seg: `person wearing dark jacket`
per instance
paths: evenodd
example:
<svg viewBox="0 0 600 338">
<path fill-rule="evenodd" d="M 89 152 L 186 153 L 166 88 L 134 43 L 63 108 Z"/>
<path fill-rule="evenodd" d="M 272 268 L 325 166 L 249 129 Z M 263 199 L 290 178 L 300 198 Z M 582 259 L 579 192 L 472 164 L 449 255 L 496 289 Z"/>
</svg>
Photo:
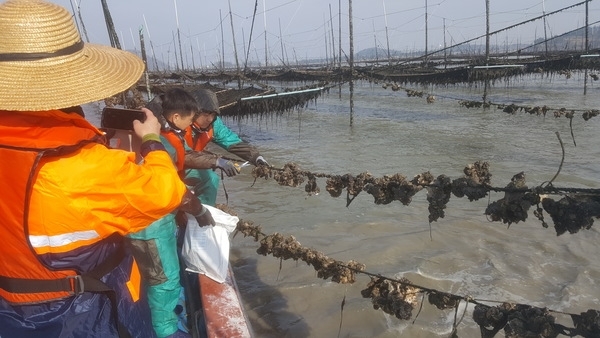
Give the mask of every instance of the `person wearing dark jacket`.
<svg viewBox="0 0 600 338">
<path fill-rule="evenodd" d="M 225 125 L 220 117 L 220 110 L 217 95 L 212 91 L 205 88 L 190 92 L 198 103 L 199 113 L 194 122 L 187 130 L 185 136 L 187 144 L 193 151 L 186 152 L 185 167 L 189 169 L 186 173 L 185 181 L 189 186 L 193 186 L 194 192 L 203 202 L 209 205 L 215 205 L 220 180 L 219 175 L 209 168 L 220 168 L 228 177 L 235 176 L 239 171 L 233 161 L 214 155 L 210 156 L 203 152 L 210 141 L 231 153 L 255 165 L 268 165 L 268 163 L 260 153 L 256 147 L 244 141 L 234 132 Z"/>
</svg>

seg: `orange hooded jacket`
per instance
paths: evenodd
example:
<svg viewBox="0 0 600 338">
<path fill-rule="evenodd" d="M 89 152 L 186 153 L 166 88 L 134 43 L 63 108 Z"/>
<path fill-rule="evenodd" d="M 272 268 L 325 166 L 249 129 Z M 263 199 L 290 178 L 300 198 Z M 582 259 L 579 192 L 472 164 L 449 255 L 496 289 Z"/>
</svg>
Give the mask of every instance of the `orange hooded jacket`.
<svg viewBox="0 0 600 338">
<path fill-rule="evenodd" d="M 59 111 L 31 112 L 0 111 L 0 181 L 4 186 L 4 195 L 0 202 L 0 235 L 4 243 L 0 247 L 0 276 L 4 282 L 23 283 L 27 280 L 55 280 L 75 286 L 72 276 L 84 273 L 103 263 L 95 253 L 104 240 L 116 234 L 121 235 L 139 231 L 176 208 L 180 204 L 186 188 L 177 175 L 170 158 L 165 151 L 150 151 L 139 166 L 135 161 L 135 154 L 106 148 L 102 143 L 102 133 L 80 116 Z M 33 303 L 62 298 L 74 294 L 65 291 L 22 293 L 12 293 L 0 287 L 0 296 L 12 303 Z"/>
<path fill-rule="evenodd" d="M 212 125 L 208 131 L 194 132 L 192 125 L 185 130 L 185 138 L 187 145 L 195 151 L 202 151 L 206 146 L 213 138 L 214 134 L 214 130 Z M 200 128 L 196 129 L 200 131 Z"/>
</svg>

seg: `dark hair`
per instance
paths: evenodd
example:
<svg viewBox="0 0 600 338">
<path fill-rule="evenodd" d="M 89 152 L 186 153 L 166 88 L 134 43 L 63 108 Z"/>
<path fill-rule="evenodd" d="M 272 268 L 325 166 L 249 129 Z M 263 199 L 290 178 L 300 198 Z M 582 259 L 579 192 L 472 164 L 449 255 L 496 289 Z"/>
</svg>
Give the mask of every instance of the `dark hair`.
<svg viewBox="0 0 600 338">
<path fill-rule="evenodd" d="M 176 112 L 184 116 L 188 116 L 197 113 L 199 110 L 196 100 L 186 91 L 180 88 L 173 88 L 161 95 L 162 103 L 163 116 L 167 118 L 171 116 Z"/>
</svg>

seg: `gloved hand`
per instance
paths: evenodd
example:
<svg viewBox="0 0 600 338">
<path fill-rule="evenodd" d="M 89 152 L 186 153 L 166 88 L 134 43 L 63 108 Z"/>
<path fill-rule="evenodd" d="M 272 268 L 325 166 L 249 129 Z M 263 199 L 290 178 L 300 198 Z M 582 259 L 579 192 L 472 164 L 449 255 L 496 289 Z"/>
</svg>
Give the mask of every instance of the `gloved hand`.
<svg viewBox="0 0 600 338">
<path fill-rule="evenodd" d="M 267 161 L 262 157 L 264 156 L 258 156 L 255 161 L 256 164 L 259 165 L 264 165 L 268 166 L 269 165 Z"/>
<path fill-rule="evenodd" d="M 206 226 L 210 225 L 215 226 L 215 222 L 210 212 L 206 207 L 202 206 L 202 211 L 197 215 L 195 215 L 196 220 L 197 220 L 200 227 Z"/>
<path fill-rule="evenodd" d="M 233 162 L 219 157 L 216 161 L 216 167 L 222 169 L 228 177 L 231 177 L 237 175 L 238 171 Z"/>
</svg>

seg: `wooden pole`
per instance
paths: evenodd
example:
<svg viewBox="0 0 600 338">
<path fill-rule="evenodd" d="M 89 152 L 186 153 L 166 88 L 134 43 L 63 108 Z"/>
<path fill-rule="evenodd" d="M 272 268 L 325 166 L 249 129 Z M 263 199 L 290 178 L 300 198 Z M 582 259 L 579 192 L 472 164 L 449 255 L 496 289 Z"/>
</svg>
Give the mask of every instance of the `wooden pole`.
<svg viewBox="0 0 600 338">
<path fill-rule="evenodd" d="M 486 56 L 485 54 L 486 60 L 486 66 L 489 65 L 489 52 L 490 38 L 489 31 L 490 27 L 489 22 L 489 0 L 486 0 L 486 51 L 485 49 Z"/>
<path fill-rule="evenodd" d="M 341 28 L 342 24 L 341 17 L 341 0 L 339 0 L 338 3 L 339 6 L 338 21 L 339 19 L 338 28 L 339 29 L 338 36 L 339 34 L 338 38 L 339 44 L 338 42 L 339 47 L 338 54 L 339 56 L 338 61 L 338 65 L 341 70 L 342 49 L 342 41 Z"/>
<path fill-rule="evenodd" d="M 341 14 L 342 13 L 341 8 L 341 0 L 338 0 L 338 42 L 339 47 L 338 54 L 339 55 L 338 62 L 338 66 L 340 77 L 338 87 L 339 98 L 341 101 L 341 92 L 343 77 L 342 66 L 342 38 L 341 31 L 342 27 Z"/>
<path fill-rule="evenodd" d="M 544 33 L 544 37 L 545 37 L 544 41 L 545 47 L 545 53 L 547 58 L 548 56 L 548 44 L 547 31 L 547 27 L 545 11 L 545 0 L 542 1 L 543 7 L 543 17 Z"/>
<path fill-rule="evenodd" d="M 586 1 L 585 6 L 585 11 L 586 15 L 585 22 L 585 53 L 588 54 L 589 52 L 589 42 L 588 38 L 589 24 L 589 11 L 588 7 L 589 1 Z M 584 72 L 584 95 L 588 94 L 587 93 L 587 86 L 588 70 L 587 65 Z"/>
<path fill-rule="evenodd" d="M 222 47 L 221 56 L 221 70 L 223 71 L 225 67 L 225 62 L 224 43 L 224 42 L 223 23 L 222 25 L 223 21 L 221 11 L 219 8 L 220 20 L 221 38 L 221 49 Z"/>
<path fill-rule="evenodd" d="M 334 30 L 332 17 L 332 13 L 331 4 L 329 4 L 330 23 L 331 31 L 332 52 L 333 61 L 332 65 L 334 66 L 331 68 L 335 68 L 336 63 L 335 44 Z"/>
<path fill-rule="evenodd" d="M 159 69 L 158 64 L 155 52 L 151 38 L 151 37 L 148 25 L 146 21 L 145 15 L 143 15 L 144 25 L 145 23 L 146 32 L 148 33 L 150 44 L 151 49 L 153 58 L 155 63 L 155 69 L 158 73 Z"/>
<path fill-rule="evenodd" d="M 372 21 L 372 22 L 374 38 L 375 55 L 376 57 L 376 64 L 378 64 L 378 51 L 377 40 L 375 28 L 374 22 L 374 18 Z"/>
<path fill-rule="evenodd" d="M 121 49 L 121 46 L 114 25 L 106 0 L 101 0 L 101 2 L 106 23 L 109 36 L 109 39 L 111 43 L 111 46 L 115 48 Z"/>
<path fill-rule="evenodd" d="M 268 48 L 267 33 L 267 29 L 266 10 L 266 0 L 263 0 L 263 8 L 264 28 L 264 32 L 265 44 L 264 42 L 265 48 L 265 71 L 268 67 Z"/>
<path fill-rule="evenodd" d="M 143 28 L 140 28 L 139 31 L 140 46 L 141 50 L 142 59 L 144 62 L 145 66 L 145 70 L 144 72 L 147 91 L 148 101 L 151 101 L 153 97 L 152 96 L 150 85 L 149 77 L 148 73 L 147 58 L 145 47 L 143 32 Z"/>
<path fill-rule="evenodd" d="M 176 70 L 179 71 L 180 71 L 178 59 L 177 49 L 176 42 L 175 32 L 172 32 L 173 38 L 173 43 L 174 59 L 176 66 Z"/>
<path fill-rule="evenodd" d="M 427 62 L 428 48 L 428 7 L 427 0 L 425 0 L 425 62 Z M 490 0 L 485 0 L 488 1 Z"/>
<path fill-rule="evenodd" d="M 387 16 L 385 4 L 385 1 L 383 0 L 384 17 L 385 21 L 386 38 L 387 46 L 387 51 L 388 63 L 391 67 L 391 57 L 389 43 L 388 29 Z"/>
<path fill-rule="evenodd" d="M 444 37 L 443 35 L 444 47 L 444 67 L 446 70 L 447 66 L 447 52 L 446 35 L 446 29 L 445 18 L 443 18 L 443 31 Z"/>
<path fill-rule="evenodd" d="M 251 26 L 251 30 L 249 36 L 248 46 L 246 54 L 244 69 L 244 73 L 246 71 L 248 62 L 250 49 L 252 37 L 255 18 L 257 12 L 258 0 L 256 0 L 255 3 L 253 16 Z"/>
<path fill-rule="evenodd" d="M 192 71 L 195 71 L 196 70 L 195 65 L 194 54 L 193 50 L 193 46 L 190 41 L 190 48 L 192 64 Z"/>
<path fill-rule="evenodd" d="M 178 16 L 178 13 L 176 0 L 174 0 L 174 5 L 176 18 L 177 30 L 177 35 L 179 47 L 179 51 L 181 64 L 181 69 L 183 72 L 185 68 L 184 63 L 183 56 L 183 52 L 181 43 L 180 32 Z"/>
<path fill-rule="evenodd" d="M 352 9 L 352 0 L 348 0 L 349 2 L 349 29 L 350 49 L 350 53 L 349 57 L 350 63 L 350 79 L 349 83 L 350 93 L 350 126 L 354 125 L 353 124 L 353 110 L 354 104 L 353 100 L 354 86 L 353 78 L 354 74 L 354 55 L 353 32 Z"/>
<path fill-rule="evenodd" d="M 327 69 L 329 65 L 328 46 L 328 37 L 326 21 L 325 14 L 323 14 L 324 25 L 323 28 L 324 26 L 325 50 L 325 63 Z"/>
<path fill-rule="evenodd" d="M 232 33 L 233 45 L 234 49 L 234 53 L 236 64 L 237 73 L 238 87 L 240 89 L 242 88 L 241 79 L 240 69 L 237 52 L 234 29 L 233 18 L 232 14 L 231 9 L 230 1 L 228 0 L 229 8 L 229 13 L 231 25 Z"/>
<path fill-rule="evenodd" d="M 281 21 L 279 17 L 279 28 L 280 38 L 281 50 L 282 55 L 281 57 L 282 63 L 285 67 L 286 66 L 284 50 L 283 39 L 281 28 Z"/>
</svg>

